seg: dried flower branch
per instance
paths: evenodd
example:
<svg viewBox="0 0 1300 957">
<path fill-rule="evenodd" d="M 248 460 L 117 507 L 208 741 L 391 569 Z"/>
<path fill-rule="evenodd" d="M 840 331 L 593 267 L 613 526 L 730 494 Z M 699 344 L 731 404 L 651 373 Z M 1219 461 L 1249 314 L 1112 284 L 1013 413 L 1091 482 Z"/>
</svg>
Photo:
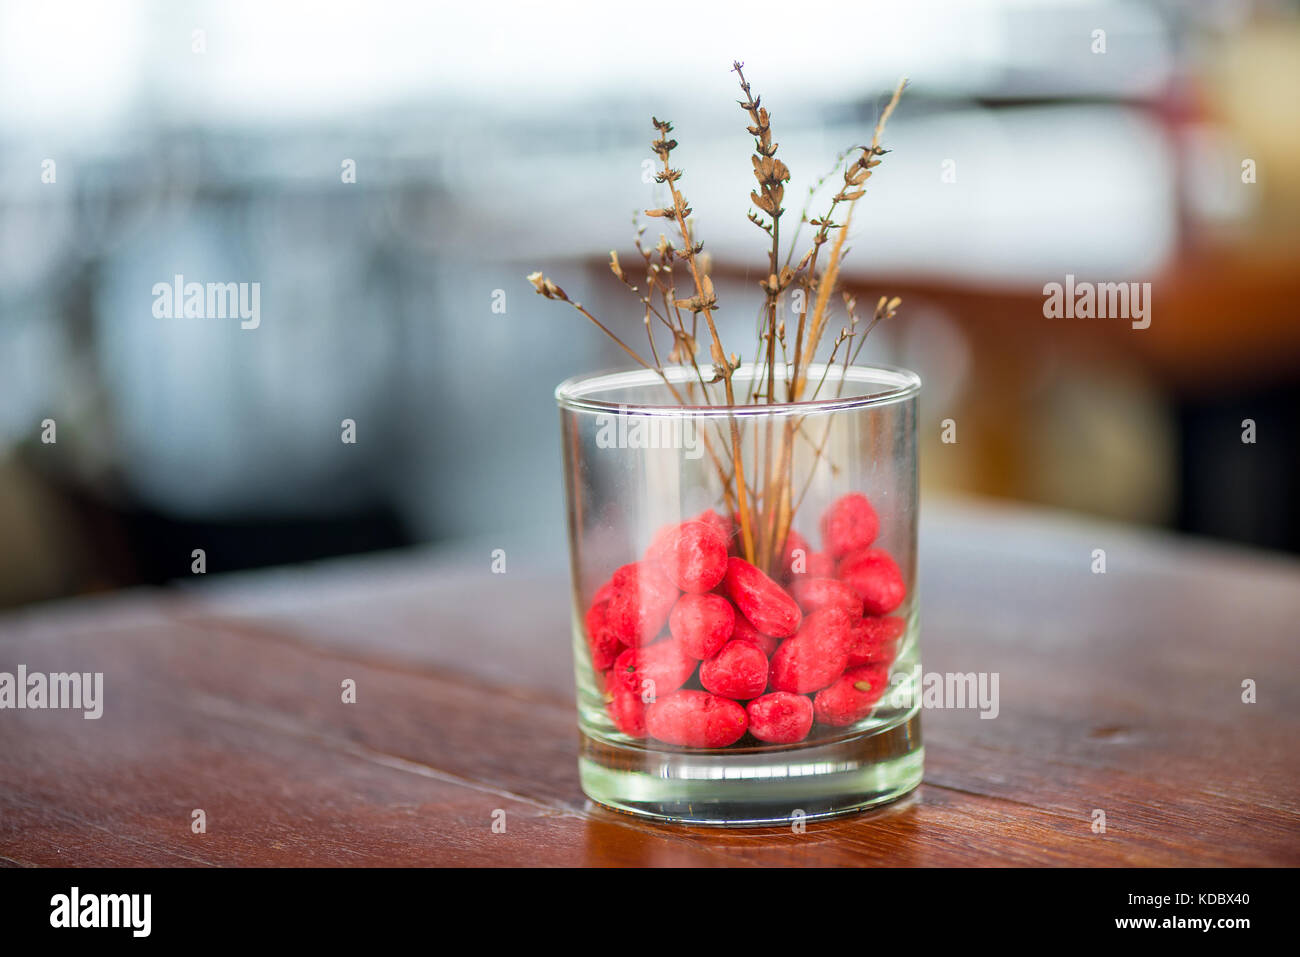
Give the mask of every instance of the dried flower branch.
<svg viewBox="0 0 1300 957">
<path fill-rule="evenodd" d="M 734 380 L 741 358 L 725 350 L 713 315 L 719 305 L 704 244 L 695 237 L 691 210 L 679 184 L 684 172 L 672 165 L 673 124 L 651 117 L 656 136 L 651 146 L 661 165 L 654 179 L 667 188 L 667 203 L 644 211 L 645 216 L 671 221 L 681 239 L 679 246 L 662 234 L 653 248 L 642 243 L 645 227 L 634 220 L 636 250 L 642 261 L 641 278 L 630 272 L 614 250 L 610 252 L 609 270 L 639 301 L 650 354 L 648 362 L 614 332 L 539 271 L 527 277 L 541 296 L 569 304 L 608 336 L 641 367 L 657 373 L 676 402 L 685 406 L 687 397 L 713 405 L 719 397 L 728 411 L 719 436 L 728 449 L 724 460 L 706 434 L 704 443 L 716 470 L 727 508 L 738 518 L 743 556 L 769 571 L 783 552 L 792 519 L 808 489 L 807 483 L 796 498 L 790 482 L 795 441 L 803 438 L 813 449 L 816 461 L 822 461 L 829 430 L 817 443 L 805 432 L 802 416 L 786 417 L 778 440 L 770 417 L 749 445 L 754 458 L 748 478 L 740 422 L 730 410 L 738 404 Z M 907 83 L 904 77 L 878 119 L 869 145 L 851 147 L 839 155 L 833 168 L 812 184 L 783 263 L 780 258 L 784 192 L 792 174 L 778 155 L 769 113 L 753 91 L 739 60 L 732 64 L 744 99 L 737 101 L 748 117 L 747 131 L 755 138 L 751 162 L 757 186 L 750 193 L 749 219 L 766 234 L 769 266 L 759 283 L 764 295 L 757 326 L 758 347 L 745 402 L 776 404 L 779 348 L 785 401 L 798 402 L 818 398 L 837 359 L 840 364 L 836 394 L 842 393 L 849 365 L 855 363 L 874 326 L 896 315 L 900 299 L 882 297 L 863 329 L 851 294 L 842 293 L 848 324 L 833 337 L 829 358 L 808 397 L 807 392 L 814 359 L 831 320 L 831 300 L 847 251 L 846 241 L 856 205 L 865 193 L 865 183 L 887 152 L 881 145 L 882 135 Z M 827 180 L 841 169 L 843 182 L 823 215 L 809 219 L 810 203 Z M 793 337 L 780 313 L 783 296 L 795 283 L 805 292 Z M 665 358 L 674 366 L 691 370 L 688 378 L 668 376 L 656 338 L 656 328 L 666 329 L 673 343 Z M 804 223 L 815 228 L 811 244 L 795 266 L 791 265 Z M 683 262 L 692 288 L 679 292 L 674 266 Z M 701 364 L 699 320 L 708 331 L 707 372 Z M 829 243 L 824 268 L 819 260 Z M 685 396 L 673 381 L 685 384 Z"/>
<path fill-rule="evenodd" d="M 533 285 L 538 293 L 546 298 L 567 303 L 599 328 L 626 353 L 643 368 L 652 368 L 629 346 L 624 341 L 579 303 L 571 299 L 563 289 L 538 271 L 527 276 L 528 281 Z"/>
</svg>

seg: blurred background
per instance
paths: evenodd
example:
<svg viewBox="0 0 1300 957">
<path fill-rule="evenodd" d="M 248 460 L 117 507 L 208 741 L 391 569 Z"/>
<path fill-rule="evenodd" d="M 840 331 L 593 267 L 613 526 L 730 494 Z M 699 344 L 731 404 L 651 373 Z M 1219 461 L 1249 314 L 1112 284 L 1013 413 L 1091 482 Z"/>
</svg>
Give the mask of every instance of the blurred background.
<svg viewBox="0 0 1300 957">
<path fill-rule="evenodd" d="M 0 4 L 0 606 L 190 576 L 191 549 L 205 548 L 209 573 L 429 542 L 549 540 L 564 562 L 555 383 L 571 374 L 625 365 L 620 353 L 568 308 L 536 297 L 523 277 L 539 267 L 619 330 L 639 332 L 638 304 L 607 272 L 608 249 L 631 256 L 633 210 L 663 203 L 648 171 L 651 113 L 674 121 L 684 188 L 713 261 L 727 342 L 751 343 L 765 239 L 747 220 L 752 145 L 730 62 L 742 58 L 794 176 L 786 192 L 790 218 L 841 149 L 863 142 L 900 74 L 912 83 L 885 137 L 888 154 L 857 209 L 846 283 L 865 302 L 900 294 L 901 317 L 873 333 L 862 360 L 912 366 L 924 376 L 922 482 L 928 493 L 1012 498 L 1279 550 L 1300 551 L 1300 328 L 1294 310 L 1300 298 L 1300 17 L 1292 4 L 1135 2 L 759 3 L 627 8 L 597 3 L 59 2 Z M 1044 284 L 1078 281 L 1152 283 L 1149 329 L 1119 319 L 1045 318 Z M 154 288 L 183 281 L 259 284 L 261 320 L 156 317 Z M 956 443 L 940 442 L 946 419 L 956 423 Z M 355 422 L 355 443 L 341 441 L 343 419 Z"/>
</svg>

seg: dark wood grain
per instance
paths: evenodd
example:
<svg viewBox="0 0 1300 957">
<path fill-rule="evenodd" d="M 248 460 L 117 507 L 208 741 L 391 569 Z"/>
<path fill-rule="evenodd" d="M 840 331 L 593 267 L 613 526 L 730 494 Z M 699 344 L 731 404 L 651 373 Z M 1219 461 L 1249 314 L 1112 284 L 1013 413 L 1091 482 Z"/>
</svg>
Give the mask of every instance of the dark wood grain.
<svg viewBox="0 0 1300 957">
<path fill-rule="evenodd" d="M 999 672 L 1001 714 L 985 721 L 974 711 L 926 711 L 926 782 L 913 796 L 879 811 L 806 827 L 727 830 L 654 825 L 590 806 L 578 788 L 567 612 L 567 568 L 560 551 L 512 550 L 508 575 L 490 574 L 489 547 L 374 557 L 218 579 L 181 591 L 143 592 L 37 607 L 0 618 L 0 669 L 104 671 L 106 706 L 98 722 L 58 711 L 0 711 L 0 863 L 23 865 L 729 865 L 1300 864 L 1297 740 L 1300 736 L 1300 564 L 1279 558 L 1004 507 L 929 507 L 920 548 L 925 670 Z M 1107 550 L 1107 574 L 1089 570 L 1094 547 Z M 1245 678 L 1258 681 L 1258 703 L 1240 701 Z M 344 677 L 357 682 L 356 704 L 339 700 Z M 195 807 L 207 812 L 207 834 L 189 829 Z M 1106 834 L 1091 831 L 1093 809 L 1106 812 Z M 491 827 L 504 811 L 505 833 Z"/>
</svg>

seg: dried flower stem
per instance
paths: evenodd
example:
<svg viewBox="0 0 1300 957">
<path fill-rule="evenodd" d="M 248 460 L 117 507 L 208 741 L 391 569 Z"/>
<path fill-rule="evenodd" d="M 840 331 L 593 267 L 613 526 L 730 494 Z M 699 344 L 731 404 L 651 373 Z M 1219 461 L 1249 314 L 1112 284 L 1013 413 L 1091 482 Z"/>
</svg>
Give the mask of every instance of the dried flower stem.
<svg viewBox="0 0 1300 957">
<path fill-rule="evenodd" d="M 812 247 L 800 264 L 800 269 L 807 268 L 806 288 L 811 292 L 815 287 L 816 299 L 810 323 L 806 323 L 807 303 L 801 313 L 796 336 L 795 359 L 788 390 L 791 401 L 802 400 L 808 371 L 829 318 L 828 304 L 843 260 L 844 246 L 857 202 L 865 193 L 864 184 L 885 151 L 879 146 L 882 134 L 900 99 L 907 82 L 905 76 L 898 83 L 891 98 L 875 124 L 871 145 L 862 148 L 858 159 L 844 171 L 844 185 L 832 200 L 830 210 L 815 224 L 819 226 Z M 788 536 L 790 525 L 807 488 L 796 503 L 791 501 L 790 476 L 796 432 L 802 421 L 789 421 L 784 429 L 778 469 L 783 481 L 775 508 L 777 512 L 775 538 L 783 543 Z M 818 253 L 832 228 L 838 228 L 825 273 L 818 278 L 815 270 Z M 844 222 L 836 227 L 831 217 L 841 203 L 847 204 Z M 825 438 L 816 449 L 814 462 L 820 461 L 825 443 Z"/>
<path fill-rule="evenodd" d="M 703 316 L 711 338 L 711 355 L 716 373 L 722 379 L 728 407 L 736 405 L 732 377 L 739 362 L 728 357 L 722 345 L 712 314 L 716 299 L 711 280 L 699 269 L 698 254 L 703 247 L 695 244 L 687 218 L 691 210 L 676 185 L 682 171 L 671 168 L 670 153 L 677 143 L 669 138 L 672 128 L 671 122 L 651 118 L 661 137 L 651 145 L 664 166 L 655 179 L 668 185 L 673 203 L 672 207 L 659 210 L 647 210 L 647 215 L 674 218 L 684 242 L 684 255 L 695 286 L 695 296 L 675 304 Z M 735 417 L 729 415 L 728 419 L 735 474 L 736 506 L 741 527 L 743 546 L 746 556 L 752 560 L 753 542 L 739 428 Z"/>
<path fill-rule="evenodd" d="M 793 269 L 780 266 L 780 223 L 783 212 L 784 184 L 790 179 L 790 170 L 776 155 L 778 146 L 772 139 L 770 117 L 744 76 L 742 61 L 734 61 L 733 68 L 744 96 L 739 104 L 748 114 L 753 124 L 746 129 L 755 139 L 755 152 L 751 158 L 759 190 L 750 194 L 752 202 L 771 217 L 765 224 L 760 216 L 750 213 L 750 219 L 770 236 L 768 275 L 759 283 L 765 294 L 765 321 L 761 338 L 765 344 L 766 400 L 770 404 L 776 400 L 775 387 L 776 347 L 778 336 L 778 313 L 780 297 L 793 278 Z M 777 511 L 765 496 L 757 546 L 760 564 L 766 567 L 770 563 L 777 526 Z M 769 418 L 764 425 L 767 466 L 766 489 L 776 488 L 780 480 L 778 459 L 771 454 L 773 423 Z"/>
<path fill-rule="evenodd" d="M 828 319 L 827 307 L 842 263 L 844 246 L 857 202 L 865 192 L 863 185 L 880 162 L 878 158 L 886 152 L 880 146 L 880 140 L 889 119 L 897 106 L 907 82 L 905 76 L 899 82 L 891 98 L 876 122 L 870 146 L 862 148 L 860 157 L 845 174 L 845 187 L 835 198 L 831 211 L 840 202 L 848 203 L 845 218 L 833 243 L 825 272 L 818 282 L 816 303 L 808 332 L 808 347 L 803 358 L 809 363 L 815 353 Z M 795 368 L 794 396 L 801 396 L 807 370 Z M 829 224 L 830 212 L 822 221 Z M 797 354 L 796 365 L 800 362 Z"/>
</svg>

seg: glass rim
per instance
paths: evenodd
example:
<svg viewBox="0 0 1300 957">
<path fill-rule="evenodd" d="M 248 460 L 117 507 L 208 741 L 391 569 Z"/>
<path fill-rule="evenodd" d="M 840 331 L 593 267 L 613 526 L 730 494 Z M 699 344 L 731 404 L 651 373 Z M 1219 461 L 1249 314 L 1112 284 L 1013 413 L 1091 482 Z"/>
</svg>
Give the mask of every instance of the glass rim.
<svg viewBox="0 0 1300 957">
<path fill-rule="evenodd" d="M 659 405 L 610 401 L 592 396 L 616 389 L 663 384 L 663 380 L 654 369 L 609 370 L 570 377 L 557 385 L 554 395 L 560 408 L 568 410 L 668 416 L 757 416 L 794 413 L 813 414 L 894 404 L 915 397 L 923 384 L 918 374 L 906 368 L 886 365 L 852 365 L 845 367 L 837 362 L 833 367 L 837 372 L 843 370 L 843 381 L 884 385 L 885 390 L 864 395 L 835 397 L 786 402 L 726 405 Z M 663 370 L 670 383 L 699 382 L 694 368 L 687 366 L 669 366 Z M 812 363 L 808 368 L 808 380 L 817 380 L 827 369 L 827 363 Z M 736 369 L 737 374 L 749 373 L 750 379 L 756 368 L 756 363 L 744 363 Z M 775 368 L 780 379 L 787 364 L 777 362 Z"/>
</svg>

